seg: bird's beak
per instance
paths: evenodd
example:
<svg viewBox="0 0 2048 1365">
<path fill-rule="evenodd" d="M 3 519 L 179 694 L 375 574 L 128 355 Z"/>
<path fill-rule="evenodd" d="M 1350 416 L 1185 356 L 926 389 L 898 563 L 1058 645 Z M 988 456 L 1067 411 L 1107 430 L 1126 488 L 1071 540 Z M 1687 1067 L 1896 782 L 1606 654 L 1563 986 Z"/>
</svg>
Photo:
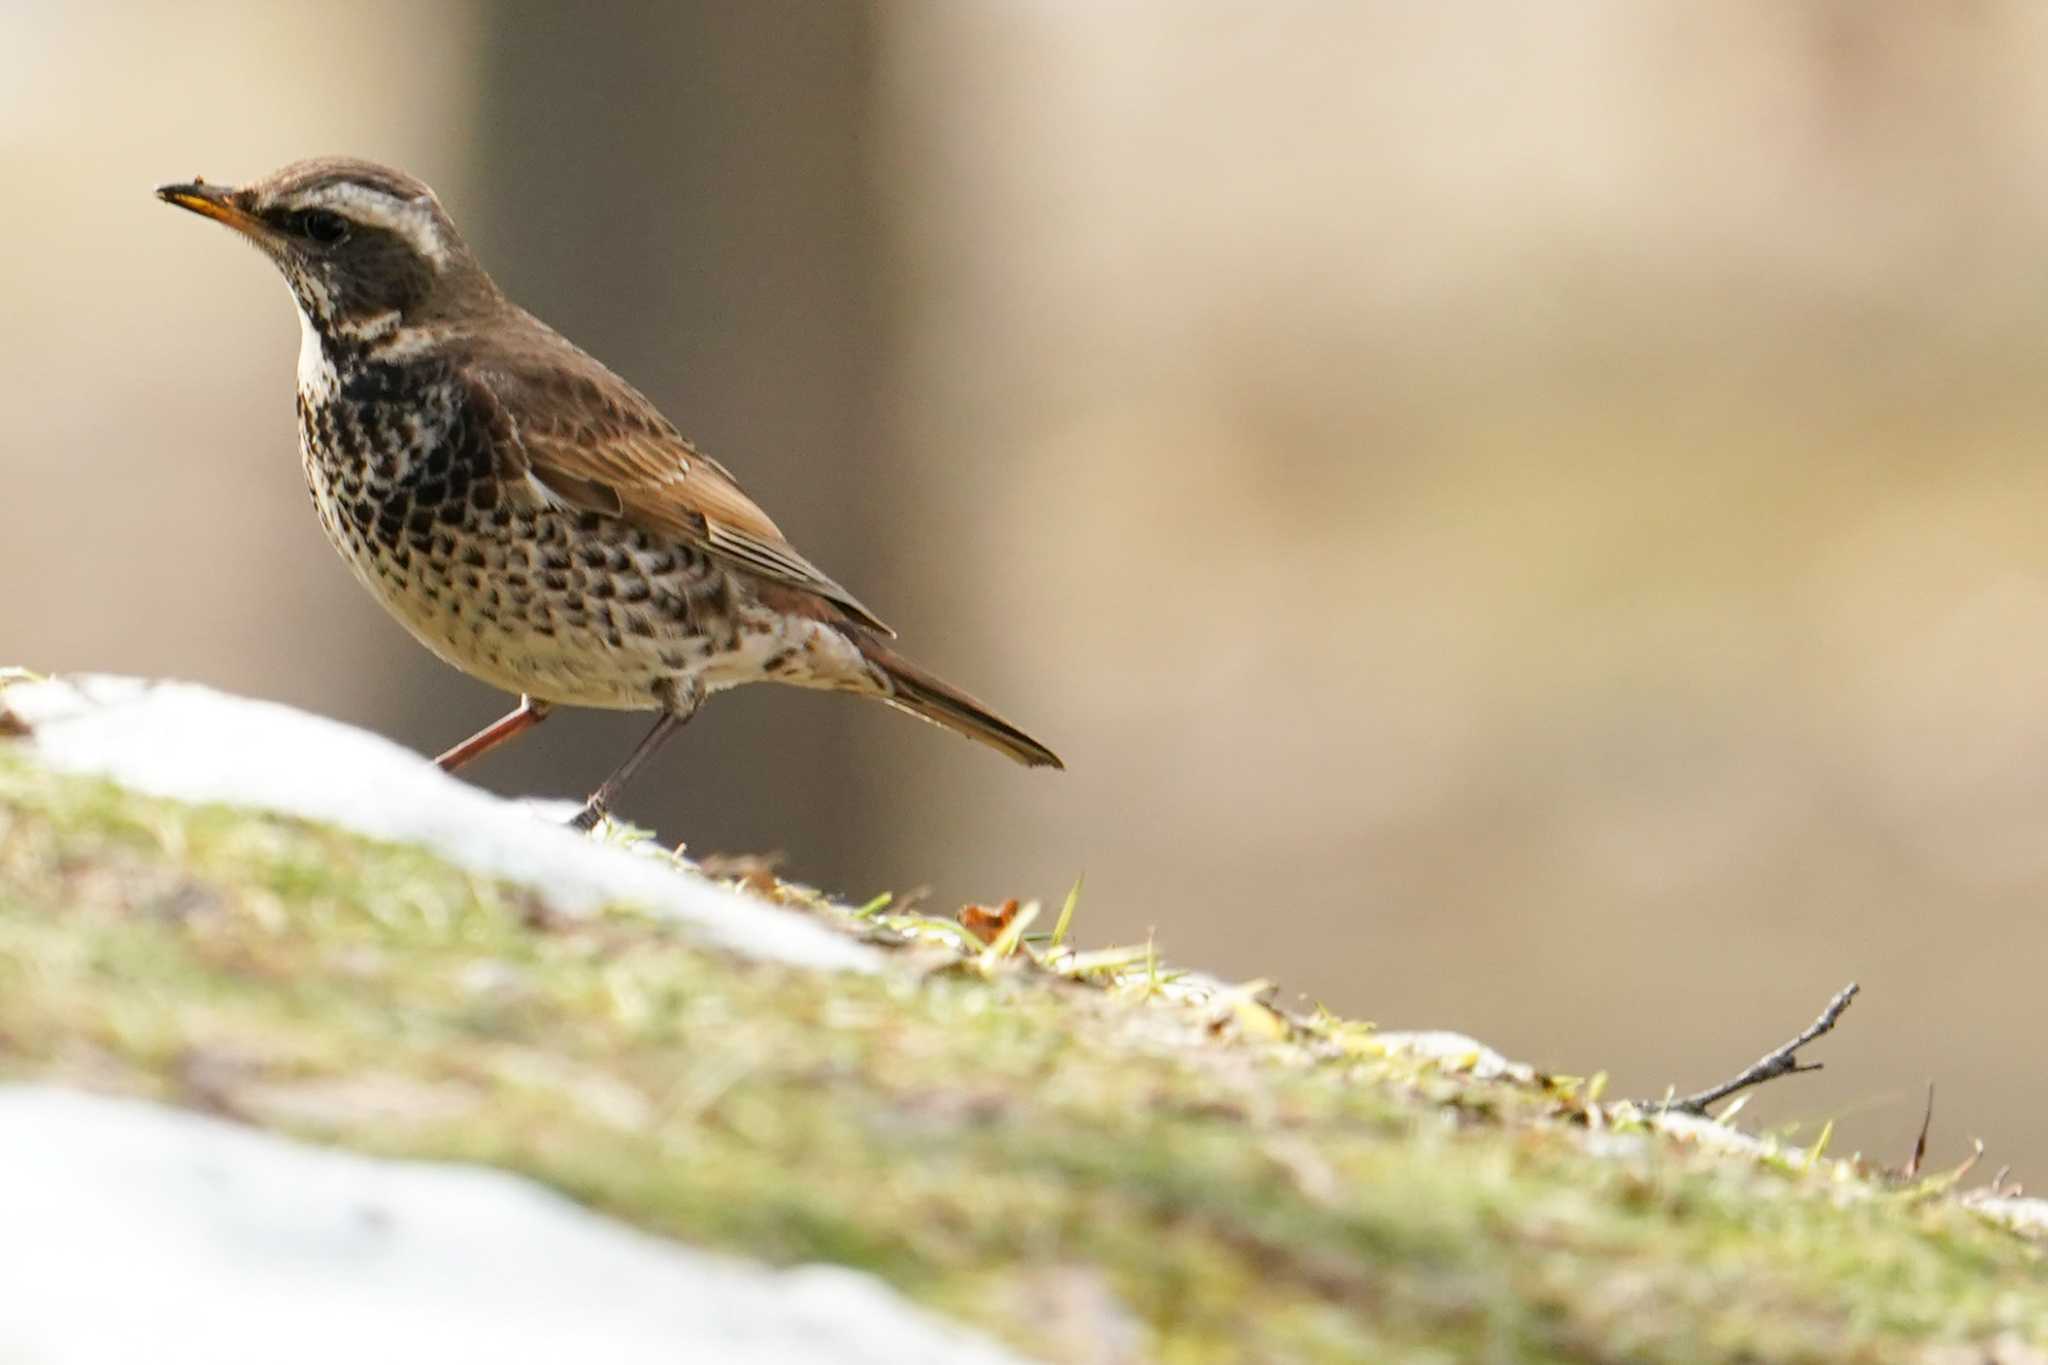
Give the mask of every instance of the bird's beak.
<svg viewBox="0 0 2048 1365">
<path fill-rule="evenodd" d="M 243 210 L 236 202 L 237 194 L 232 188 L 210 185 L 197 180 L 189 183 L 166 184 L 157 188 L 156 196 L 161 200 L 223 223 L 253 238 L 267 231 L 266 225 L 259 219 Z"/>
</svg>

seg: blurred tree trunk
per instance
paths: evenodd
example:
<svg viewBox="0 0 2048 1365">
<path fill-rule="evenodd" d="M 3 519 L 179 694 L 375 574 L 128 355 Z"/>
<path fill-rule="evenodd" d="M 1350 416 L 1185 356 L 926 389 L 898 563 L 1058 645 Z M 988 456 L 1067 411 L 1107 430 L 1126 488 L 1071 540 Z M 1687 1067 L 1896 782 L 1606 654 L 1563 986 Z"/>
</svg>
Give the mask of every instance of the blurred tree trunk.
<svg viewBox="0 0 2048 1365">
<path fill-rule="evenodd" d="M 866 6 L 774 3 L 677 3 L 605 10 L 601 24 L 576 4 L 521 4 L 486 11 L 476 203 L 465 217 L 475 246 L 508 292 L 640 386 L 705 451 L 728 463 L 810 557 L 851 585 L 873 585 L 862 561 L 886 532 L 869 497 L 877 448 L 878 302 L 872 295 L 879 249 L 866 163 L 875 49 Z M 746 689 L 718 700 L 634 789 L 626 813 L 701 851 L 780 847 L 797 855 L 792 874 L 834 881 L 874 875 L 867 798 L 875 782 L 842 700 L 776 689 Z M 641 717 L 563 715 L 481 776 L 504 789 L 582 791 L 621 757 L 646 723 Z"/>
</svg>

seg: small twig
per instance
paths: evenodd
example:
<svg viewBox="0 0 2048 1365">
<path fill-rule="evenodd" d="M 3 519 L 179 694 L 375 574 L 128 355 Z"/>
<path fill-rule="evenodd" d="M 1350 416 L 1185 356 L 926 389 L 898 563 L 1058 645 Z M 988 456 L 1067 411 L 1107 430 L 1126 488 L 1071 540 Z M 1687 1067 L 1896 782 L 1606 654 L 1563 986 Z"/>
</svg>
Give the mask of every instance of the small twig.
<svg viewBox="0 0 2048 1365">
<path fill-rule="evenodd" d="M 1640 1107 L 1649 1112 L 1678 1112 L 1704 1117 L 1709 1106 L 1740 1091 L 1775 1079 L 1784 1075 L 1821 1070 L 1820 1062 L 1801 1063 L 1796 1056 L 1799 1050 L 1831 1031 L 1860 990 L 1853 981 L 1835 995 L 1815 1021 L 1796 1037 L 1763 1057 L 1732 1079 L 1691 1095 L 1641 1103 Z"/>
</svg>

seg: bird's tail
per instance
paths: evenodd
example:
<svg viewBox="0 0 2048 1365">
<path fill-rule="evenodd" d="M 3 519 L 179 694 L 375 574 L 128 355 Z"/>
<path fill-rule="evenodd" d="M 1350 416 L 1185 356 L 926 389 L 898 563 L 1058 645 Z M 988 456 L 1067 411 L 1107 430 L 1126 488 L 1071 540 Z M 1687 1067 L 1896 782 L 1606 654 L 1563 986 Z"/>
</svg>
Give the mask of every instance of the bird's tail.
<svg viewBox="0 0 2048 1365">
<path fill-rule="evenodd" d="M 880 698 L 890 705 L 986 745 L 1027 766 L 1063 769 L 1065 765 L 1055 753 L 1020 729 L 997 716 L 976 699 L 933 676 L 864 633 L 856 641 L 863 655 L 883 676 L 886 687 Z"/>
</svg>

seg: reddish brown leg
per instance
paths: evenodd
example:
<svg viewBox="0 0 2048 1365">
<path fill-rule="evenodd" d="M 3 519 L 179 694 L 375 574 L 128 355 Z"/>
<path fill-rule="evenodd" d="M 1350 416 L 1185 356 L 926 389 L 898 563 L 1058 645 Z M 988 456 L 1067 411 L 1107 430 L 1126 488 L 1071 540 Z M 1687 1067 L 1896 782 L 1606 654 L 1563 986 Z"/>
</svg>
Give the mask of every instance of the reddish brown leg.
<svg viewBox="0 0 2048 1365">
<path fill-rule="evenodd" d="M 445 771 L 453 771 L 538 724 L 550 713 L 551 705 L 523 695 L 519 707 L 439 756 L 436 762 Z"/>
</svg>

